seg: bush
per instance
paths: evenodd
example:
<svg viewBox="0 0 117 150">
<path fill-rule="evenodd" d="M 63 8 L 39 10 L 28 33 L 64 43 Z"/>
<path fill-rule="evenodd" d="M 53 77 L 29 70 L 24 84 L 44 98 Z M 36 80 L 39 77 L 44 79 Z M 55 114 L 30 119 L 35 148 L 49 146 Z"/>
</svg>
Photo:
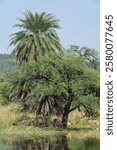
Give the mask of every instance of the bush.
<svg viewBox="0 0 117 150">
<path fill-rule="evenodd" d="M 9 102 L 8 101 L 4 96 L 0 94 L 0 105 L 5 105 Z"/>
<path fill-rule="evenodd" d="M 6 82 L 4 77 L 0 77 L 0 105 L 4 105 L 8 103 L 8 101 L 6 96 L 7 94 L 6 95 L 7 91 L 7 88 L 9 84 L 7 81 Z"/>
</svg>

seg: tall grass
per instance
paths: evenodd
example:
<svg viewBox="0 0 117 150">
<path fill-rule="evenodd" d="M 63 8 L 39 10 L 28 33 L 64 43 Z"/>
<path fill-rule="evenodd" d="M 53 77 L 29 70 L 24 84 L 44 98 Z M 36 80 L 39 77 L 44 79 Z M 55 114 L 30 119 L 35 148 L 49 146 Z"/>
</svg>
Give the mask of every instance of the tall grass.
<svg viewBox="0 0 117 150">
<path fill-rule="evenodd" d="M 99 130 L 100 125 L 100 121 L 99 118 L 94 119 L 96 120 L 93 119 L 93 120 L 86 117 L 84 117 L 84 113 L 80 112 L 77 111 L 79 110 L 75 110 L 69 114 L 69 119 L 68 120 L 70 124 L 70 127 L 83 128 L 89 128 Z"/>
<path fill-rule="evenodd" d="M 68 132 L 66 131 L 58 131 L 53 129 L 45 128 L 44 129 L 32 126 L 14 126 L 12 125 L 17 119 L 25 116 L 26 118 L 26 116 L 31 118 L 35 117 L 35 115 L 31 113 L 24 113 L 24 112 L 22 113 L 17 111 L 18 105 L 14 103 L 11 104 L 7 106 L 0 106 L 0 136 L 6 135 L 9 136 L 14 136 L 12 135 L 19 136 L 29 137 L 32 136 L 30 137 L 41 136 L 45 136 L 59 134 Z"/>
<path fill-rule="evenodd" d="M 82 113 L 78 113 L 76 109 L 74 112 L 70 113 L 69 118 L 70 125 L 68 126 L 70 129 L 71 130 L 58 131 L 57 131 L 54 129 L 47 128 L 45 129 L 39 128 L 32 126 L 14 126 L 12 125 L 17 119 L 22 117 L 24 116 L 32 118 L 36 117 L 35 116 L 35 115 L 31 113 L 26 113 L 17 111 L 19 106 L 19 105 L 15 103 L 12 103 L 6 106 L 0 106 L 0 135 L 4 134 L 9 135 L 18 135 L 27 136 L 50 135 L 59 134 L 64 132 L 65 133 L 70 133 L 70 131 L 73 131 L 74 127 L 75 129 L 75 134 L 77 129 L 78 136 L 81 135 L 80 137 L 82 137 L 86 135 L 86 130 L 83 131 L 82 129 L 88 129 L 88 128 L 95 129 L 94 131 L 88 133 L 88 135 L 92 136 L 93 133 L 94 137 L 97 136 L 99 137 L 99 119 L 97 120 L 88 120 L 86 117 L 82 119 L 83 115 Z M 81 133 L 79 129 L 81 129 L 82 132 Z"/>
<path fill-rule="evenodd" d="M 7 128 L 11 126 L 14 120 L 15 122 L 16 118 L 20 115 L 14 112 L 10 110 L 15 108 L 13 107 L 16 107 L 16 105 L 12 105 L 14 104 L 7 106 L 0 106 L 0 128 Z"/>
<path fill-rule="evenodd" d="M 32 117 L 33 115 L 30 113 L 26 113 L 22 112 L 22 113 L 17 111 L 19 106 L 19 105 L 15 103 L 12 103 L 6 106 L 7 105 L 0 105 L 0 128 L 8 128 L 12 126 L 13 122 L 17 120 L 19 118 L 24 116 L 28 116 Z"/>
</svg>

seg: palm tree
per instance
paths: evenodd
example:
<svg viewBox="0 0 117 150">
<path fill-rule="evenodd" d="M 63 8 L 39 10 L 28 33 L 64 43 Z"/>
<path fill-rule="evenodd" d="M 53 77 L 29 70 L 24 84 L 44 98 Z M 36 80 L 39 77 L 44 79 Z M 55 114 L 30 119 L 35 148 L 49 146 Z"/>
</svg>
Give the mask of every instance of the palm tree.
<svg viewBox="0 0 117 150">
<path fill-rule="evenodd" d="M 49 54 L 52 52 L 57 52 L 62 50 L 62 47 L 60 43 L 59 37 L 58 37 L 56 32 L 55 29 L 59 29 L 60 27 L 58 23 L 58 19 L 57 21 L 52 14 L 47 14 L 44 12 L 40 13 L 42 14 L 35 13 L 34 16 L 30 11 L 26 11 L 28 12 L 24 13 L 24 19 L 19 18 L 17 19 L 21 22 L 20 24 L 16 24 L 15 27 L 18 27 L 22 29 L 22 30 L 11 35 L 11 39 L 10 46 L 13 45 L 15 46 L 12 53 L 13 54 L 16 56 L 16 59 L 19 64 L 23 64 L 21 63 L 26 62 L 30 59 L 38 60 L 37 59 L 37 57 L 40 56 L 44 56 L 45 54 Z"/>
</svg>

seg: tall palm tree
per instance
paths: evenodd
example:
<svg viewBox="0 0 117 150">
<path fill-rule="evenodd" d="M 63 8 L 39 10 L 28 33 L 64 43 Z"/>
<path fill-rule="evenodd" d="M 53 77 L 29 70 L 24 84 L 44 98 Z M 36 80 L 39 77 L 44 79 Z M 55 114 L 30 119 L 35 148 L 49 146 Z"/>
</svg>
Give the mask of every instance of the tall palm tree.
<svg viewBox="0 0 117 150">
<path fill-rule="evenodd" d="M 46 54 L 53 52 L 61 51 L 62 49 L 62 47 L 60 43 L 59 37 L 58 37 L 56 32 L 55 29 L 59 29 L 60 27 L 58 23 L 58 19 L 57 21 L 52 14 L 46 14 L 45 12 L 39 13 L 41 14 L 36 13 L 33 15 L 30 11 L 26 11 L 28 12 L 24 13 L 24 17 L 23 19 L 19 18 L 18 19 L 20 22 L 20 24 L 16 24 L 15 27 L 19 27 L 22 30 L 11 35 L 11 39 L 10 46 L 13 45 L 15 46 L 12 53 L 16 56 L 16 59 L 19 64 L 26 62 L 30 59 L 33 58 L 31 59 L 37 60 L 38 55 L 39 56 L 43 56 Z"/>
</svg>

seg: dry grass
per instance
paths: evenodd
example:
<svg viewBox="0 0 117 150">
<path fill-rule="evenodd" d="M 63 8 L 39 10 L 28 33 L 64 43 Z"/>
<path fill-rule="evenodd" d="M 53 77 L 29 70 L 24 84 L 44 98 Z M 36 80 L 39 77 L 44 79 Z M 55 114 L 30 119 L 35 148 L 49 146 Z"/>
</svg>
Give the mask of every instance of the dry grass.
<svg viewBox="0 0 117 150">
<path fill-rule="evenodd" d="M 12 103 L 10 105 L 6 106 L 0 106 L 0 127 L 7 127 L 11 126 L 14 121 L 18 118 L 22 117 L 23 116 L 30 116 L 31 118 L 34 117 L 34 114 L 28 113 L 23 113 L 25 112 L 22 113 L 17 111 L 17 109 L 19 106 L 18 104 Z M 72 112 L 71 112 L 69 116 L 69 120 L 68 120 L 70 124 L 69 128 L 70 127 L 74 128 L 88 128 L 97 129 L 95 130 L 99 129 L 100 124 L 99 119 L 95 120 L 89 120 L 89 119 L 85 117 L 83 119 L 83 114 L 79 112 L 76 110 Z"/>
<path fill-rule="evenodd" d="M 66 131 L 59 131 L 52 129 L 46 128 L 48 129 L 44 128 L 44 129 L 32 126 L 14 126 L 12 125 L 14 121 L 21 117 L 26 116 L 31 118 L 35 117 L 35 115 L 31 113 L 24 113 L 24 112 L 22 113 L 17 111 L 18 105 L 14 103 L 11 104 L 7 106 L 0 106 L 0 136 L 1 136 L 5 135 L 9 137 L 10 136 L 14 136 L 12 135 L 19 136 L 27 137 L 44 136 L 60 134 L 65 132 L 66 134 Z"/>
<path fill-rule="evenodd" d="M 82 117 L 85 115 L 83 113 L 79 112 L 77 111 L 79 110 L 74 110 L 76 111 L 71 112 L 69 115 L 70 128 L 75 130 L 76 131 L 70 130 L 73 131 L 68 133 L 68 138 L 86 139 L 86 138 L 90 137 L 99 139 L 100 137 L 100 122 L 99 118 L 95 120 L 90 120 L 86 117 Z M 87 130 L 90 129 L 92 130 Z"/>
<path fill-rule="evenodd" d="M 69 114 L 69 119 L 70 125 L 71 127 L 84 128 L 89 128 L 99 130 L 100 125 L 100 121 L 99 118 L 95 120 L 91 120 L 90 118 L 90 120 L 86 117 L 82 117 L 85 115 L 83 113 L 79 112 L 76 110 L 72 112 Z"/>
<path fill-rule="evenodd" d="M 11 105 L 9 106 L 0 106 L 0 128 L 4 128 L 5 127 L 6 128 L 10 126 L 11 126 L 11 125 L 16 118 L 18 117 L 16 113 L 12 112 L 11 113 L 11 108 L 13 109 L 14 105 L 13 107 L 13 103 L 12 106 Z"/>
<path fill-rule="evenodd" d="M 17 119 L 23 116 L 29 116 L 30 114 L 30 116 L 33 114 L 25 113 L 21 113 L 17 111 L 17 110 L 19 106 L 18 104 L 12 103 L 10 105 L 6 106 L 0 106 L 0 128 L 7 128 L 11 127 L 13 122 Z"/>
<path fill-rule="evenodd" d="M 26 135 L 33 136 L 37 136 L 42 134 L 49 135 L 56 133 L 56 135 L 58 131 L 49 129 L 41 129 L 34 127 L 26 126 L 28 127 L 16 127 L 12 126 L 13 122 L 19 118 L 25 116 L 27 116 L 33 118 L 34 116 L 34 114 L 28 113 L 22 113 L 17 111 L 17 108 L 20 106 L 17 104 L 13 103 L 7 106 L 0 106 L 0 134 L 13 135 L 11 134 L 20 135 L 28 136 Z M 69 117 L 70 126 L 70 130 L 60 131 L 61 132 L 67 132 L 68 134 L 68 136 L 75 136 L 73 135 L 84 138 L 88 135 L 89 136 L 99 137 L 99 119 L 97 120 L 89 120 L 86 118 L 82 118 L 83 114 L 77 112 L 77 110 L 76 110 L 70 114 Z M 93 129 L 92 132 L 90 129 L 89 131 L 87 130 L 88 128 Z M 72 130 L 75 128 L 75 131 Z"/>
</svg>

